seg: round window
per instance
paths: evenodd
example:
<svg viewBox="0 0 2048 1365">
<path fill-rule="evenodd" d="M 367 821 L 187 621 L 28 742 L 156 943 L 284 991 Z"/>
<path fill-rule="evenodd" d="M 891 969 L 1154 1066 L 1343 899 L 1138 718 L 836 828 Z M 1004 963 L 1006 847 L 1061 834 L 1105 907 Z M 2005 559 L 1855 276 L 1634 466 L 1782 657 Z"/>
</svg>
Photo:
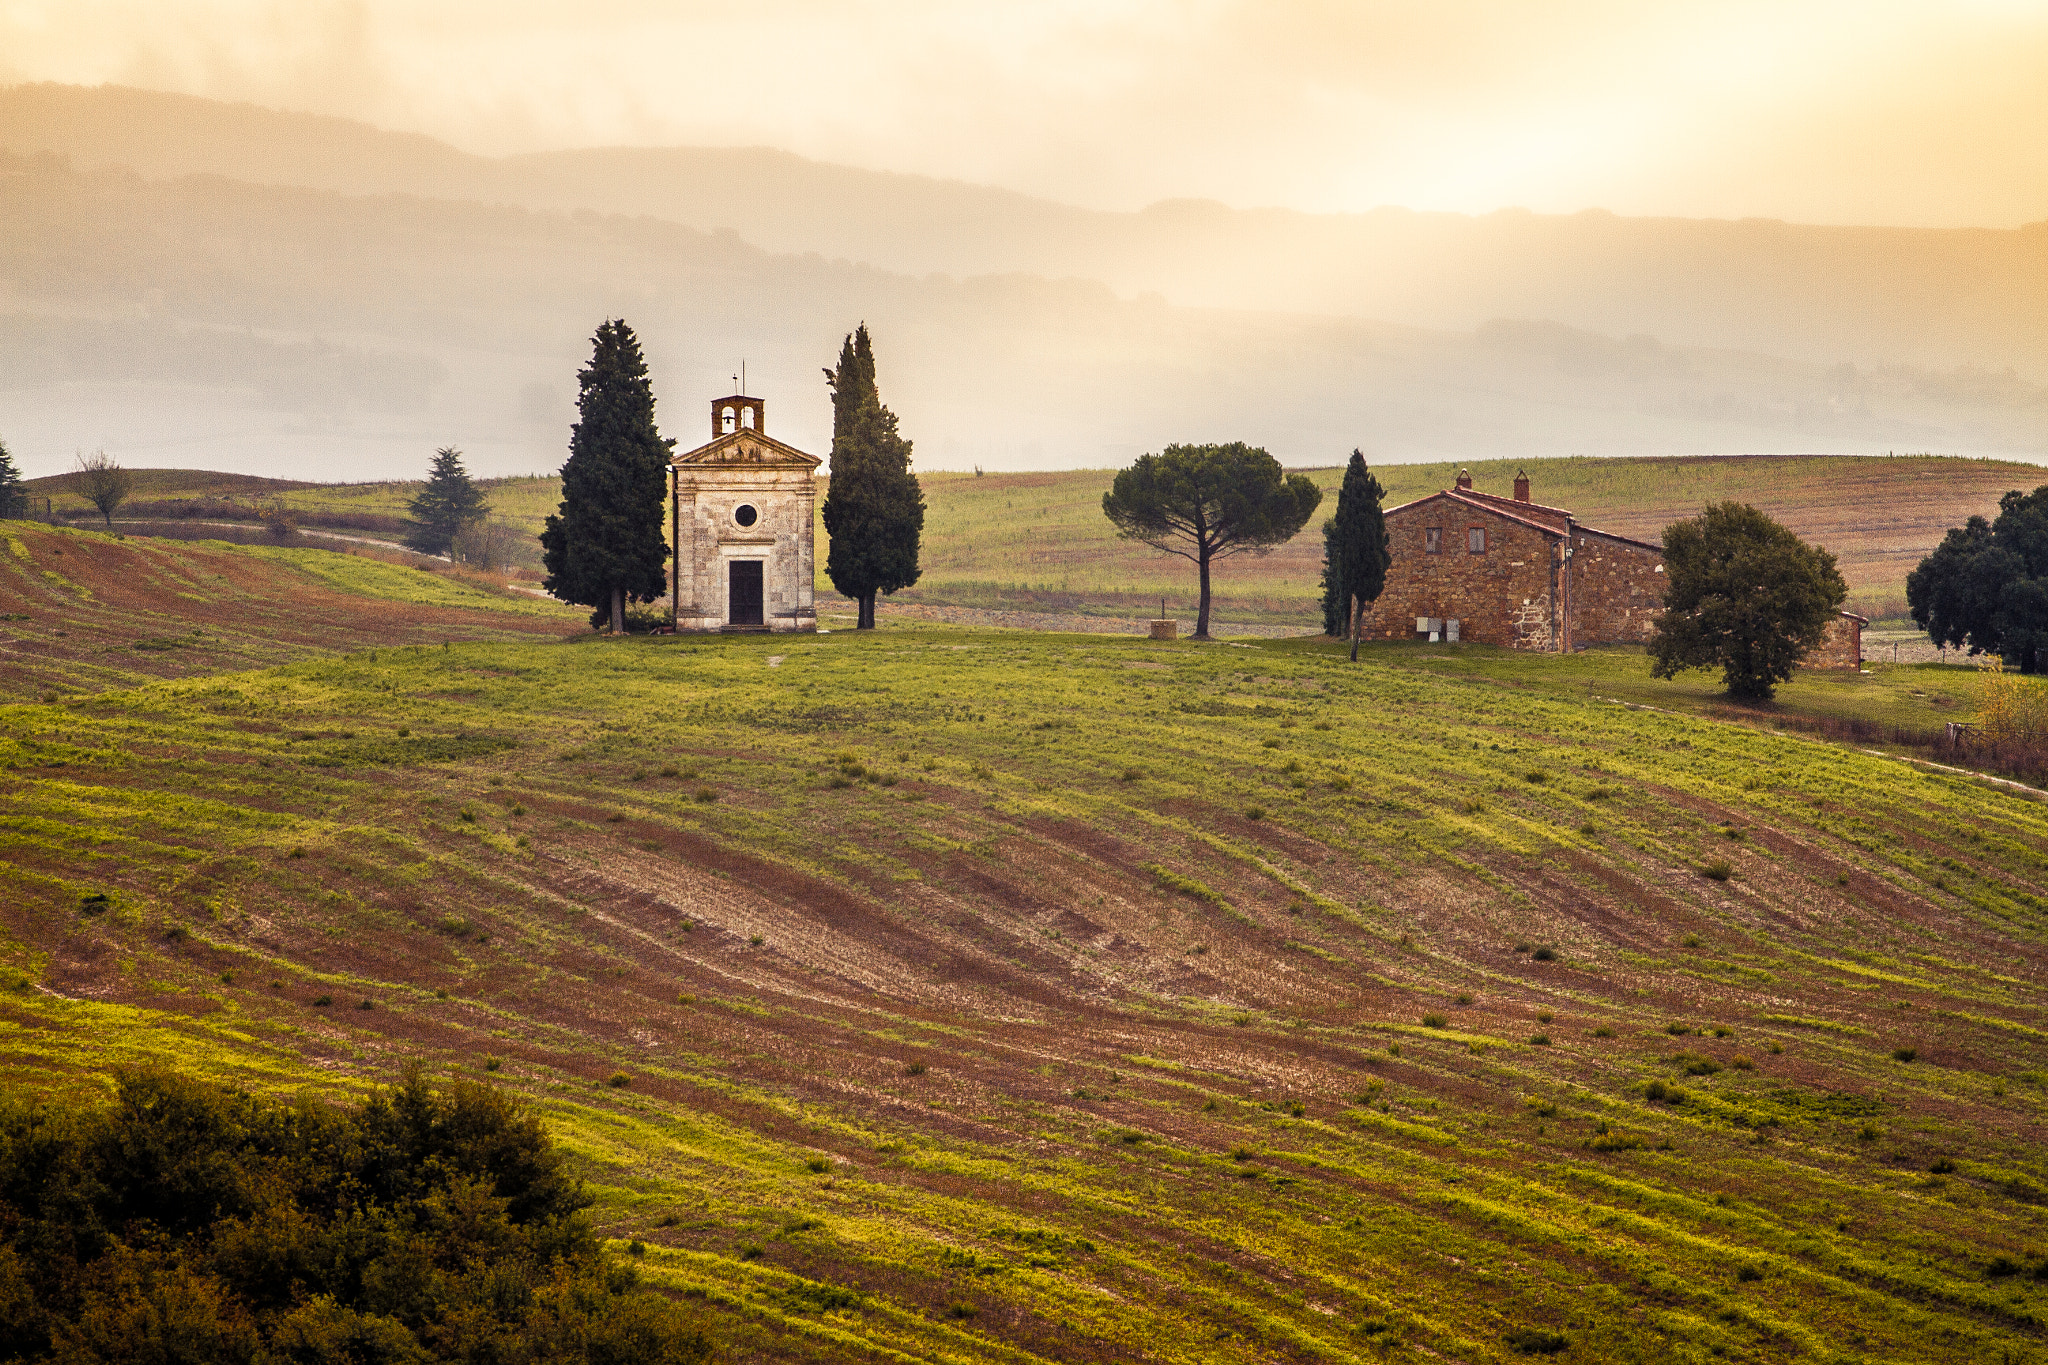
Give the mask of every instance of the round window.
<svg viewBox="0 0 2048 1365">
<path fill-rule="evenodd" d="M 759 517 L 758 511 L 752 504 L 742 504 L 736 508 L 733 514 L 735 522 L 742 527 L 752 527 L 757 521 Z"/>
</svg>

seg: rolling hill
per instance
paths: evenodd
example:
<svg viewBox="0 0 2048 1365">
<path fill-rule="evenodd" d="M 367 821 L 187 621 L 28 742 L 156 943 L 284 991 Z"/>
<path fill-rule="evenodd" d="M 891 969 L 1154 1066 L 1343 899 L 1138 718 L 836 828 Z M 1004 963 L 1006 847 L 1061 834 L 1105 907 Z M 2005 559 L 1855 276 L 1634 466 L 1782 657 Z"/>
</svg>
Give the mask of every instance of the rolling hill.
<svg viewBox="0 0 2048 1365">
<path fill-rule="evenodd" d="M 474 1076 L 536 1105 L 647 1281 L 698 1300 L 731 1360 L 1181 1361 L 1807 1359 L 1976 1362 L 2038 1350 L 2048 1315 L 2041 974 L 2048 951 L 2048 808 L 2006 791 L 1764 728 L 1613 705 L 1544 681 L 1463 675 L 1454 652 L 1386 647 L 1356 667 L 1319 644 L 1187 644 L 900 627 L 809 638 L 505 639 L 347 653 L 0 707 L 0 1076 L 14 1093 L 103 1094 L 113 1068 L 154 1063 L 262 1094 L 351 1095 L 417 1061 L 431 1077 Z M 17 565 L 85 582 L 81 557 L 129 578 L 132 542 L 46 530 Z M 196 608 L 159 577 L 168 613 Z"/>
<path fill-rule="evenodd" d="M 479 576 L 428 572 L 327 549 L 180 543 L 5 521 L 0 530 L 0 699 L 133 686 L 155 679 L 200 676 L 369 647 L 440 645 L 453 640 L 555 637 L 589 629 L 581 611 L 503 587 Z"/>
<path fill-rule="evenodd" d="M 2048 366 L 2039 360 L 2040 234 L 1889 234 L 1767 226 L 1375 215 L 1355 223 L 1180 208 L 1041 232 L 1039 208 L 939 184 L 914 187 L 739 153 L 564 153 L 561 172 L 499 165 L 361 127 L 108 93 L 102 105 L 39 87 L 0 93 L 0 435 L 40 475 L 102 445 L 132 465 L 171 463 L 306 480 L 405 477 L 450 443 L 483 475 L 527 474 L 559 467 L 588 336 L 601 318 L 626 315 L 645 342 L 667 426 L 686 435 L 744 364 L 779 436 L 825 450 L 830 412 L 818 371 L 863 319 L 877 335 L 883 388 L 926 468 L 1058 469 L 1118 464 L 1173 440 L 1251 439 L 1295 465 L 1332 464 L 1357 445 L 1380 463 L 1480 458 L 1778 451 L 1935 451 L 2033 459 L 2048 453 Z M 848 241 L 796 236 L 617 188 L 680 186 L 789 224 L 852 224 Z M 1081 240 L 1073 259 L 1014 255 L 1006 245 L 922 249 L 906 221 L 1018 241 Z M 1269 271 L 1234 293 L 1182 286 L 1227 278 L 1229 261 Z M 1157 264 L 1183 285 L 1126 276 L 1119 261 Z M 884 257 L 865 245 L 890 239 L 912 254 Z"/>
</svg>

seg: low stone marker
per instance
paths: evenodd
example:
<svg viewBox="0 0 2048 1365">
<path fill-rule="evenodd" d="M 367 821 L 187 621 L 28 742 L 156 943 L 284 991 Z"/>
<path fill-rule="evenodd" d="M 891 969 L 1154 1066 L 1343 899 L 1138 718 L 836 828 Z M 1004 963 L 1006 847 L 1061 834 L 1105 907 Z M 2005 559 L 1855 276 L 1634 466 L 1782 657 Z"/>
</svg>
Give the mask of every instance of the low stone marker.
<svg viewBox="0 0 2048 1365">
<path fill-rule="evenodd" d="M 1157 640 L 1177 640 L 1177 619 L 1155 619 L 1148 621 L 1150 639 Z"/>
</svg>

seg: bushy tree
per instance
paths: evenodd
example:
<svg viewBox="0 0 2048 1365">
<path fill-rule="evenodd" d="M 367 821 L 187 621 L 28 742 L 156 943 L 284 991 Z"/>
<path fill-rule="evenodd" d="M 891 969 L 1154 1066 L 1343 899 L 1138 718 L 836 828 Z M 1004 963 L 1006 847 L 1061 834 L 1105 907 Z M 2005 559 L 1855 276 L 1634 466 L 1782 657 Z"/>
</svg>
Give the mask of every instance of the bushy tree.
<svg viewBox="0 0 2048 1365">
<path fill-rule="evenodd" d="M 80 495 L 102 512 L 107 528 L 111 529 L 113 511 L 129 498 L 133 484 L 133 476 L 103 450 L 90 455 L 76 457 L 77 476 L 75 485 Z"/>
<path fill-rule="evenodd" d="M 1697 517 L 1672 524 L 1664 532 L 1664 562 L 1668 586 L 1665 606 L 1649 646 L 1655 677 L 1670 678 L 1685 670 L 1720 667 L 1728 693 L 1751 700 L 1770 700 L 1777 684 L 1789 680 L 1800 659 L 1817 646 L 1848 592 L 1832 553 L 1806 543 L 1756 508 L 1733 502 L 1711 504 Z"/>
<path fill-rule="evenodd" d="M 1194 561 L 1200 574 L 1198 619 L 1193 638 L 1208 639 L 1211 604 L 1211 566 L 1215 560 L 1241 553 L 1263 554 L 1297 534 L 1319 506 L 1321 494 L 1307 474 L 1288 475 L 1267 451 L 1238 442 L 1216 445 L 1170 445 L 1157 454 L 1144 454 L 1130 467 L 1117 473 L 1111 491 L 1103 495 L 1103 511 L 1121 536 Z"/>
<path fill-rule="evenodd" d="M 28 497 L 24 481 L 4 441 L 0 441 L 0 519 L 19 517 L 25 515 Z"/>
<path fill-rule="evenodd" d="M 481 521 L 490 511 L 485 495 L 475 486 L 462 464 L 461 451 L 449 446 L 436 450 L 425 485 L 407 505 L 410 522 L 404 534 L 404 544 L 418 553 L 437 556 L 450 553 L 456 541 L 470 525 Z"/>
<path fill-rule="evenodd" d="M 695 1316 L 672 1301 L 638 1289 L 631 1269 L 610 1260 L 580 1212 L 590 1203 L 531 1112 L 506 1094 L 464 1081 L 433 1090 L 418 1073 L 348 1109 L 266 1102 L 168 1073 L 126 1073 L 108 1110 L 0 1101 L 0 1359 L 81 1361 L 378 1362 L 642 1361 L 694 1365 L 711 1347 Z"/>
<path fill-rule="evenodd" d="M 651 383 L 637 339 L 622 318 L 603 323 L 594 335 L 592 361 L 579 372 L 579 420 L 572 429 L 570 453 L 561 473 L 563 496 L 558 513 L 549 516 L 542 536 L 545 589 L 561 600 L 593 607 L 592 626 L 609 621 L 613 632 L 623 632 L 626 601 L 655 601 L 667 588 L 663 506 L 671 441 L 658 436 Z"/>
<path fill-rule="evenodd" d="M 880 400 L 870 337 L 864 323 L 844 341 L 837 366 L 824 371 L 833 398 L 834 426 L 828 493 L 821 512 L 829 538 L 826 572 L 837 591 L 858 603 L 857 629 L 874 628 L 876 596 L 914 585 L 920 576 L 919 553 L 925 506 L 918 480 L 910 470 L 912 442 L 899 434 L 897 418 Z"/>
<path fill-rule="evenodd" d="M 1940 645 L 1967 649 L 1972 654 L 1995 653 L 2024 673 L 2036 673 L 2048 665 L 2048 485 L 2026 495 L 2014 489 L 2001 497 L 1999 515 L 1993 523 L 1974 515 L 1961 528 L 1952 528 L 1934 552 L 1922 560 L 1907 580 L 1907 598 L 1914 620 Z"/>
<path fill-rule="evenodd" d="M 1351 641 L 1351 658 L 1355 663 L 1358 651 L 1358 618 L 1365 605 L 1375 600 L 1383 590 L 1391 557 L 1382 506 L 1384 490 L 1369 470 L 1361 451 L 1354 449 L 1346 468 L 1335 517 L 1324 525 L 1323 612 L 1326 635 L 1347 634 Z"/>
</svg>

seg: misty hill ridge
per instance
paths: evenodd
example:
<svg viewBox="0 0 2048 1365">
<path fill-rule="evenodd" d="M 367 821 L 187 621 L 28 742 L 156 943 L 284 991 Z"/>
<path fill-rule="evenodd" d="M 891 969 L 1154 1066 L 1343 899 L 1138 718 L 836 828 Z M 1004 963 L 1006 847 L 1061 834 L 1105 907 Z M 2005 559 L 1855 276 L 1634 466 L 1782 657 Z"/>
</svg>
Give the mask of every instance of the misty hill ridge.
<svg viewBox="0 0 2048 1365">
<path fill-rule="evenodd" d="M 765 148 L 604 148 L 481 158 L 418 134 L 387 132 L 353 121 L 118 87 L 86 88 L 44 84 L 0 89 L 0 148 L 68 154 L 83 168 L 123 164 L 150 178 L 209 173 L 252 182 L 657 217 L 705 229 L 730 229 L 770 253 L 815 253 L 915 275 L 1024 273 L 1101 280 L 1122 293 L 1155 292 L 1180 305 L 1348 315 L 1464 331 L 1496 317 L 1533 317 L 1612 334 L 1647 333 L 1678 344 L 1757 350 L 1807 361 L 2008 367 L 2048 380 L 2048 222 L 2017 230 L 1805 226 L 1762 220 L 1625 219 L 1598 210 L 1558 217 L 1508 210 L 1480 217 L 1390 209 L 1342 216 L 1172 200 L 1133 214 L 1086 210 L 991 187 L 832 165 Z"/>
</svg>

